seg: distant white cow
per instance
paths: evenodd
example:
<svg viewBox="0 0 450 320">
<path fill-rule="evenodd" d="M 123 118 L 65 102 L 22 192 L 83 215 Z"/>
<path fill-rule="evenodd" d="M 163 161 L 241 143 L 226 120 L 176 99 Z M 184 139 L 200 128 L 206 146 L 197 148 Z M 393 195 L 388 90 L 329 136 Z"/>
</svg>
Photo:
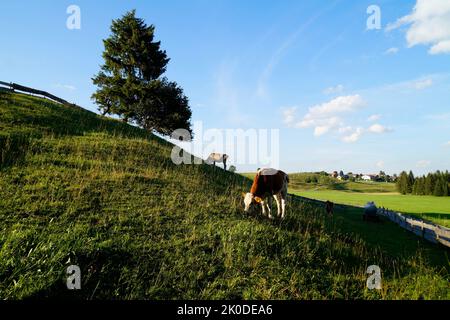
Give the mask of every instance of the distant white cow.
<svg viewBox="0 0 450 320">
<path fill-rule="evenodd" d="M 219 153 L 211 153 L 206 161 L 208 164 L 212 164 L 215 165 L 217 161 L 217 163 L 222 163 L 224 164 L 224 168 L 225 172 L 227 170 L 226 166 L 226 162 L 229 157 L 228 155 Z"/>
</svg>

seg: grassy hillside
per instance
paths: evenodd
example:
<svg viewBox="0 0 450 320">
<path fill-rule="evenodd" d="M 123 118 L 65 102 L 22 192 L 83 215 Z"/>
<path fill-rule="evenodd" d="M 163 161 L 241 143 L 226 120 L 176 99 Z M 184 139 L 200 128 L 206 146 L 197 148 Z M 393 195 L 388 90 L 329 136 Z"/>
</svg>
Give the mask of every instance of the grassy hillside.
<svg viewBox="0 0 450 320">
<path fill-rule="evenodd" d="M 35 298 L 123 299 L 214 299 L 218 298 L 271 299 L 450 299 L 447 251 L 417 239 L 391 224 L 362 226 L 354 214 L 351 224 L 342 224 L 343 211 L 333 219 L 327 218 L 322 207 L 291 197 L 285 221 L 281 222 L 243 214 L 241 192 L 249 189 L 251 181 L 247 178 L 205 165 L 174 165 L 170 160 L 171 144 L 134 127 L 98 116 L 88 111 L 61 106 L 38 98 L 0 92 L 0 145 L 1 149 L 0 190 L 0 299 Z M 379 265 L 383 273 L 383 289 L 379 292 L 366 290 L 366 268 L 373 264 Z M 72 264 L 79 265 L 82 271 L 82 291 L 68 291 L 65 286 L 65 269 Z M 364 236 L 375 231 L 381 239 L 377 242 Z M 401 249 L 388 243 L 402 243 Z M 358 228 L 370 229 L 360 233 Z"/>
</svg>

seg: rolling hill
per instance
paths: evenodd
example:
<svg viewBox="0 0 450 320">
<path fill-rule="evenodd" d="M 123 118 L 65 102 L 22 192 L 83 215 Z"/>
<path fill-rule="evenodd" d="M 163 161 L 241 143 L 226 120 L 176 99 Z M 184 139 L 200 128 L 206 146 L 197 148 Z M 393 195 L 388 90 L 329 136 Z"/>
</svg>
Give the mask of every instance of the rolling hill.
<svg viewBox="0 0 450 320">
<path fill-rule="evenodd" d="M 286 218 L 283 222 L 243 214 L 241 193 L 249 189 L 251 182 L 248 178 L 206 165 L 174 165 L 170 159 L 172 144 L 138 128 L 77 108 L 60 105 L 40 98 L 0 91 L 0 248 L 0 299 L 11 299 L 306 299 L 450 299 L 448 253 L 402 232 L 399 228 L 386 222 L 382 225 L 364 226 L 366 232 L 376 232 L 381 239 L 378 243 L 358 230 L 359 223 L 353 214 L 349 221 L 344 208 L 333 220 L 326 216 L 322 207 L 291 195 Z M 77 264 L 81 269 L 82 290 L 69 291 L 66 287 L 66 267 Z M 367 267 L 374 264 L 379 265 L 382 271 L 382 291 L 366 289 Z M 386 239 L 398 244 L 390 249 Z"/>
</svg>

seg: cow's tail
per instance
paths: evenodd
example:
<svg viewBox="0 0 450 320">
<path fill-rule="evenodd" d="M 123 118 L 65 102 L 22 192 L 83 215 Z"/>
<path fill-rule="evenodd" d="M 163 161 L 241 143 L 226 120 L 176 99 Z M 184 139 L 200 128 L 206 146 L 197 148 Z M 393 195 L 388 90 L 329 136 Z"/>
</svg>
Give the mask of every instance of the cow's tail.
<svg viewBox="0 0 450 320">
<path fill-rule="evenodd" d="M 289 178 L 290 177 L 286 174 L 285 178 L 287 183 L 291 182 L 290 181 Z"/>
</svg>

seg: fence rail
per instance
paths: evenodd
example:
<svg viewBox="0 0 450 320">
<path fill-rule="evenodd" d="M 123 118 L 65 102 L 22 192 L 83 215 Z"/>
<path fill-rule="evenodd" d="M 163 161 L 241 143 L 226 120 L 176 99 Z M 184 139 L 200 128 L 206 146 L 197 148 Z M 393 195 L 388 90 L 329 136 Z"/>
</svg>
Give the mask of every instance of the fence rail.
<svg viewBox="0 0 450 320">
<path fill-rule="evenodd" d="M 384 208 L 379 208 L 376 214 L 386 217 L 393 222 L 397 224 L 401 227 L 431 242 L 435 243 L 439 243 L 447 247 L 450 247 L 450 229 L 421 219 L 409 216 L 396 212 L 391 211 Z"/>
<path fill-rule="evenodd" d="M 377 213 L 379 215 L 387 218 L 391 221 L 397 224 L 401 227 L 407 230 L 428 241 L 436 244 L 440 244 L 446 247 L 450 248 L 450 229 L 419 218 L 409 216 L 383 208 L 378 208 Z M 296 195 L 295 197 L 312 203 L 319 204 L 324 206 L 325 202 L 320 200 L 312 199 Z M 346 205 L 337 205 L 342 207 L 346 207 Z M 363 206 L 358 208 L 364 208 Z"/>
<path fill-rule="evenodd" d="M 2 88 L 12 92 L 19 91 L 25 93 L 27 93 L 41 96 L 64 105 L 72 106 L 76 106 L 75 105 L 63 99 L 53 95 L 45 91 L 39 90 L 32 88 L 20 85 L 15 83 L 11 83 L 0 81 L 0 89 L 2 85 L 3 87 L 8 87 L 6 88 Z"/>
</svg>

